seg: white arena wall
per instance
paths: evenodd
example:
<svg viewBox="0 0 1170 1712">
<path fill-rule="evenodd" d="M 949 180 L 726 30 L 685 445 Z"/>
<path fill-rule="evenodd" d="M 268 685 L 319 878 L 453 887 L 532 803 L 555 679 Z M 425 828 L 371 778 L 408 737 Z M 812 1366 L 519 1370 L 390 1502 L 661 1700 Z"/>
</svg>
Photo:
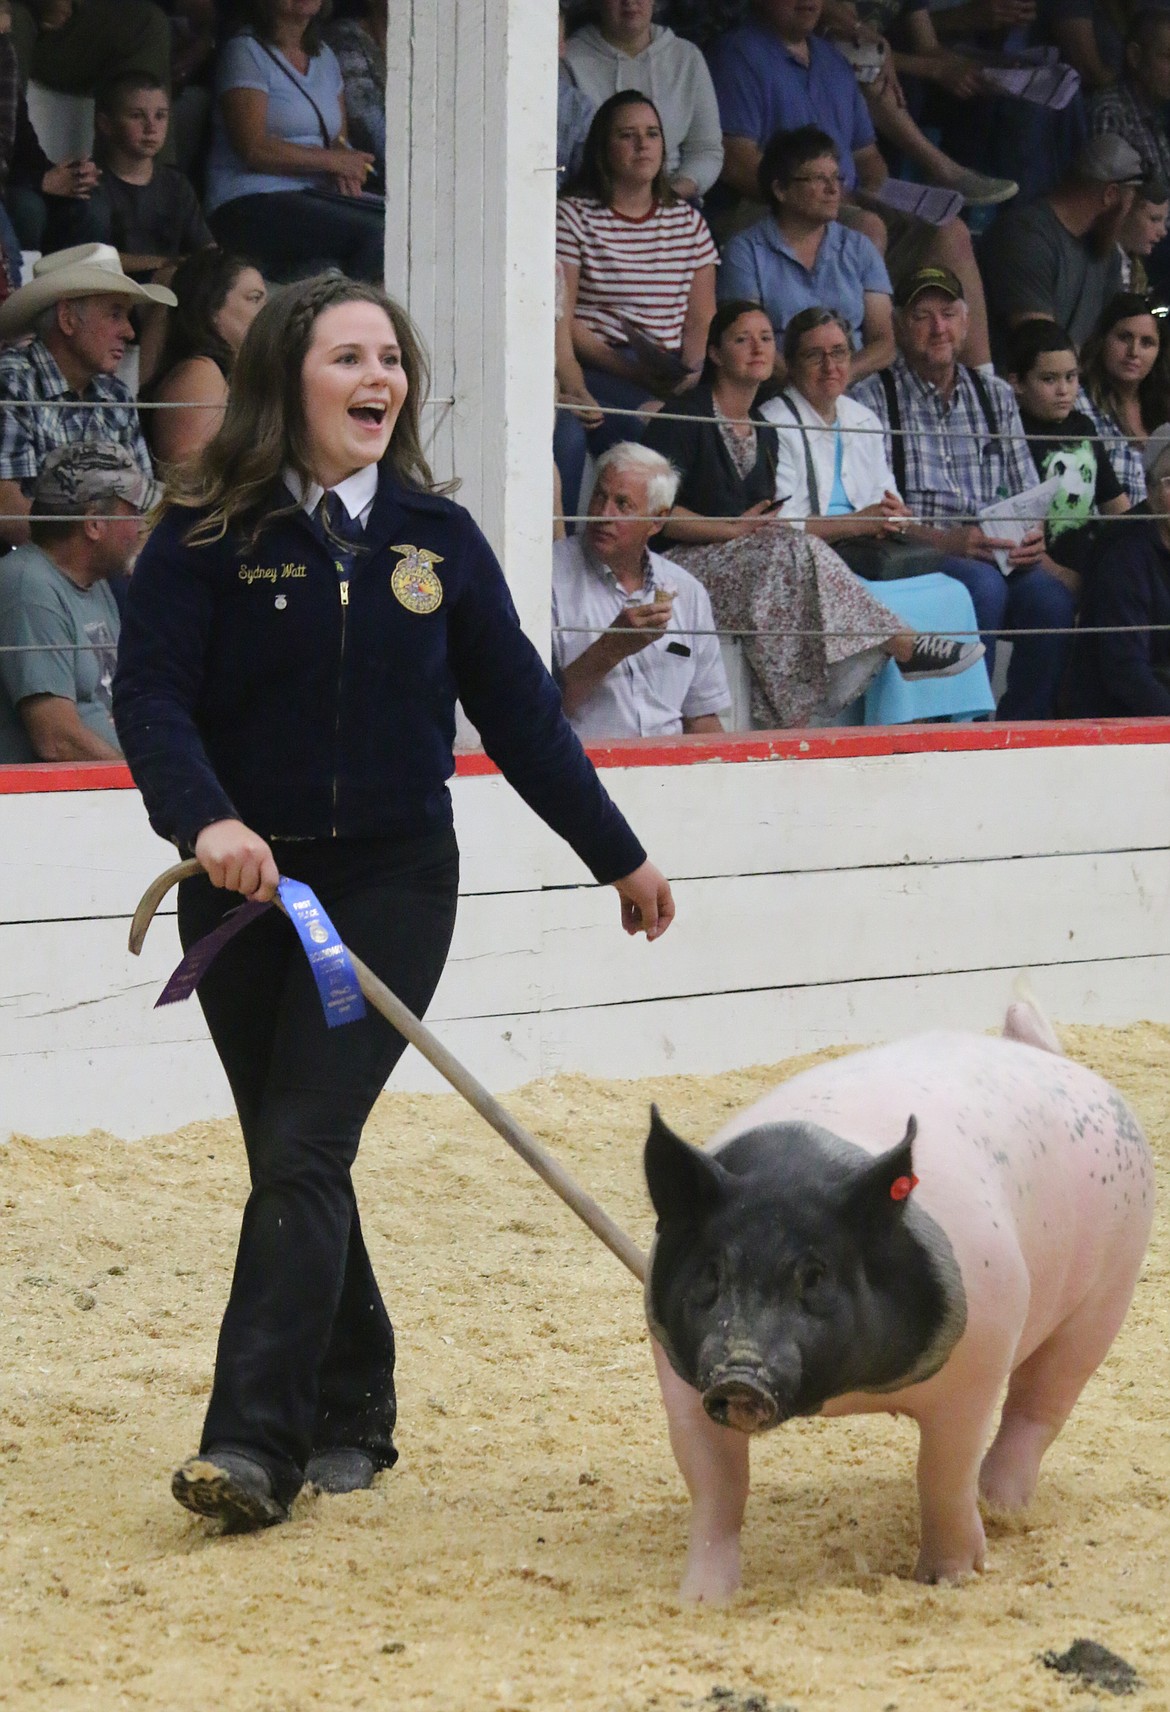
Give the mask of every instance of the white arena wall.
<svg viewBox="0 0 1170 1712">
<path fill-rule="evenodd" d="M 594 751 L 607 785 L 675 886 L 679 919 L 659 944 L 621 933 L 614 893 L 594 886 L 574 856 L 534 818 L 481 756 L 462 757 L 453 789 L 463 861 L 462 905 L 450 962 L 429 1016 L 434 1029 L 473 1072 L 498 1092 L 559 1071 L 626 1077 L 675 1071 L 717 1072 L 838 1042 L 868 1042 L 939 1024 L 990 1028 L 1000 1021 L 1015 973 L 1025 967 L 1056 1021 L 1170 1020 L 1170 722 L 873 729 L 619 745 Z M 172 892 L 137 961 L 125 949 L 129 918 L 144 887 L 176 854 L 153 835 L 123 768 L 0 768 L 0 1016 L 0 1136 L 107 1130 L 129 1139 L 232 1110 L 195 1001 L 155 1012 L 152 1002 L 179 957 Z M 439 1079 L 411 1048 L 393 1080 L 397 1088 L 437 1088 Z"/>
</svg>

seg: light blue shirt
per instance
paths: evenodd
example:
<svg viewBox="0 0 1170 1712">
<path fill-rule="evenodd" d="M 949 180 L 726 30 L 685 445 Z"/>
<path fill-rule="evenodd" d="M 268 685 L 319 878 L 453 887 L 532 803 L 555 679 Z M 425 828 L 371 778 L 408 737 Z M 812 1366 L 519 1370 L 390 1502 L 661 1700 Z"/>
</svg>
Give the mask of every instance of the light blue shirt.
<svg viewBox="0 0 1170 1712">
<path fill-rule="evenodd" d="M 717 294 L 720 302 L 743 298 L 761 302 L 778 336 L 795 314 L 809 307 L 828 307 L 843 315 L 850 325 L 854 347 L 861 347 L 866 291 L 891 295 L 892 287 L 885 263 L 873 242 L 867 236 L 835 221 L 828 224 L 811 271 L 793 253 L 771 214 L 728 241 L 717 277 Z"/>
<path fill-rule="evenodd" d="M 205 213 L 243 196 L 281 191 L 299 191 L 322 183 L 318 174 L 282 175 L 251 171 L 232 146 L 224 123 L 220 98 L 225 91 L 244 88 L 258 90 L 267 96 L 266 128 L 270 135 L 301 146 L 324 148 L 322 130 L 312 103 L 319 109 L 331 139 L 339 137 L 342 124 L 342 76 L 335 53 L 326 45 L 310 60 L 307 74 L 303 76 L 273 47 L 276 64 L 264 45 L 248 33 L 231 37 L 223 48 L 218 65 L 204 204 Z"/>
<path fill-rule="evenodd" d="M 833 483 L 825 515 L 831 517 L 852 514 L 854 508 L 843 485 L 842 473 L 843 459 L 843 441 L 839 425 L 835 430 L 835 447 Z"/>
</svg>

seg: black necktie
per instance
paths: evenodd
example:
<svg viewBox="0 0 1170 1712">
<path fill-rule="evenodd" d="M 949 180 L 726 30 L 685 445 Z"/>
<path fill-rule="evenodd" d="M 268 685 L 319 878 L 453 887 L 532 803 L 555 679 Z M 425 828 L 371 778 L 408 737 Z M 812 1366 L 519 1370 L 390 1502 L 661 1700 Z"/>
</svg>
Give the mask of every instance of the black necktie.
<svg viewBox="0 0 1170 1712">
<path fill-rule="evenodd" d="M 318 510 L 324 532 L 328 542 L 345 557 L 352 559 L 364 541 L 365 529 L 360 520 L 349 515 L 344 503 L 336 492 L 327 492 L 323 494 Z"/>
</svg>

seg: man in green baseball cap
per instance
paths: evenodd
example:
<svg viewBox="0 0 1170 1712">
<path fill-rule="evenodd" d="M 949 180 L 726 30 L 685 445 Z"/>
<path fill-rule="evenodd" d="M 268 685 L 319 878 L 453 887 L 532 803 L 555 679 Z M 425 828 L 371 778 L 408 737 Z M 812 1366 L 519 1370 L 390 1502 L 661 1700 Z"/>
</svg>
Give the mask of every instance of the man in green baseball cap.
<svg viewBox="0 0 1170 1712">
<path fill-rule="evenodd" d="M 30 518 L 32 541 L 0 560 L 0 763 L 121 759 L 110 711 L 110 690 L 120 627 L 118 607 L 109 580 L 126 574 L 142 540 L 144 514 L 157 504 L 162 492 L 125 447 L 112 442 L 90 442 L 51 451 L 34 485 Z"/>
</svg>

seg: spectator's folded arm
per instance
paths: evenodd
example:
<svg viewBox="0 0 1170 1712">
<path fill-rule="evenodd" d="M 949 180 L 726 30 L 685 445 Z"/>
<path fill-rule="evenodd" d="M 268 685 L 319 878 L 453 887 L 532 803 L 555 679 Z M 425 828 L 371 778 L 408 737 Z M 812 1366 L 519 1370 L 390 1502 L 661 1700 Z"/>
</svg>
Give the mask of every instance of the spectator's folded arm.
<svg viewBox="0 0 1170 1712">
<path fill-rule="evenodd" d="M 47 694 L 39 694 L 20 700 L 17 710 L 37 758 L 42 762 L 97 761 L 121 761 L 120 751 L 83 723 L 72 698 Z"/>
</svg>

